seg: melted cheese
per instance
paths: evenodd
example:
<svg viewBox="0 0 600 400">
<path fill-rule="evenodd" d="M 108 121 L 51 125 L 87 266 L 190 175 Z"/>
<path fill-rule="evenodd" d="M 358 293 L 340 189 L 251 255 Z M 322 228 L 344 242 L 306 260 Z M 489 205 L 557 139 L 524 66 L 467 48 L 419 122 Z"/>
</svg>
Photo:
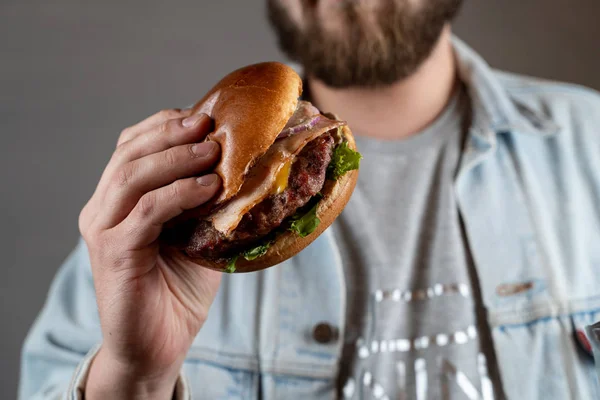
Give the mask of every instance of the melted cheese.
<svg viewBox="0 0 600 400">
<path fill-rule="evenodd" d="M 291 161 L 287 161 L 280 169 L 276 176 L 272 193 L 276 195 L 282 193 L 287 187 L 290 173 L 291 169 Z"/>
</svg>

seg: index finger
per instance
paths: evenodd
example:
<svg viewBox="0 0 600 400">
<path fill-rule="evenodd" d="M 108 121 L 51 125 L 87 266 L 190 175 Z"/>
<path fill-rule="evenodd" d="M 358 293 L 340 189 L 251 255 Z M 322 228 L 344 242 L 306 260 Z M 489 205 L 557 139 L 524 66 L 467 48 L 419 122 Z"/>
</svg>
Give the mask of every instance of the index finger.
<svg viewBox="0 0 600 400">
<path fill-rule="evenodd" d="M 122 144 L 133 139 L 141 134 L 158 125 L 170 120 L 189 116 L 192 110 L 191 108 L 183 109 L 174 108 L 172 109 L 164 109 L 150 116 L 138 123 L 123 130 L 120 135 L 117 143 L 117 147 Z"/>
</svg>

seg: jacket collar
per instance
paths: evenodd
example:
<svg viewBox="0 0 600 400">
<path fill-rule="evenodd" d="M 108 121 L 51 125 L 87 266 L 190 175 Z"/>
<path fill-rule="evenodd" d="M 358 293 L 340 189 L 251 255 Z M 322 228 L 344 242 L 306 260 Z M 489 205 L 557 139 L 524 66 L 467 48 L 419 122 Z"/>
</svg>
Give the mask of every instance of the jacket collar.
<svg viewBox="0 0 600 400">
<path fill-rule="evenodd" d="M 465 84 L 471 98 L 473 119 L 472 123 L 473 133 L 488 141 L 494 141 L 493 135 L 503 133 L 526 134 L 546 137 L 556 134 L 559 130 L 558 126 L 541 113 L 514 99 L 503 85 L 495 71 L 472 49 L 456 36 L 452 38 L 456 58 L 459 77 Z"/>
</svg>

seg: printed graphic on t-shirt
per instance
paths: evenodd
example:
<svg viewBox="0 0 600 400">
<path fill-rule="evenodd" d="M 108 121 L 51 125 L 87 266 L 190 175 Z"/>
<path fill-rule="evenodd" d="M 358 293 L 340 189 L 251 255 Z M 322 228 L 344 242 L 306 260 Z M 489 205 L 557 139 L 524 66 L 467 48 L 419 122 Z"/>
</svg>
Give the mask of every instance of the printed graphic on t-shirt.
<svg viewBox="0 0 600 400">
<path fill-rule="evenodd" d="M 457 307 L 464 308 L 465 304 L 472 303 L 471 293 L 466 283 L 439 283 L 429 287 L 413 290 L 404 290 L 397 288 L 378 290 L 371 294 L 370 303 L 372 314 L 365 327 L 365 335 L 356 339 L 355 372 L 346 382 L 343 388 L 343 398 L 348 399 L 408 400 L 445 399 L 494 400 L 493 384 L 489 377 L 486 357 L 480 350 L 477 328 L 473 323 L 463 327 L 429 332 L 420 332 L 417 327 L 402 327 L 390 330 L 385 318 L 399 312 L 399 308 L 412 308 L 414 313 L 426 302 L 429 315 L 435 315 L 435 303 L 440 304 L 440 312 L 446 313 L 453 308 L 450 304 L 455 302 Z M 411 331 L 422 333 L 422 335 L 409 335 Z M 440 319 L 447 319 L 449 315 L 440 315 Z"/>
</svg>

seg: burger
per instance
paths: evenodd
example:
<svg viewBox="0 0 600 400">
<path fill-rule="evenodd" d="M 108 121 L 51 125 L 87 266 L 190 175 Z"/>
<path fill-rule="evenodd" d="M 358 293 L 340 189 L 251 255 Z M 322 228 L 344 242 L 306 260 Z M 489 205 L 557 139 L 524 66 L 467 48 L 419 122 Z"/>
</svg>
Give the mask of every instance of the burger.
<svg viewBox="0 0 600 400">
<path fill-rule="evenodd" d="M 205 267 L 231 273 L 257 271 L 283 262 L 301 251 L 319 236 L 339 215 L 347 203 L 355 187 L 361 155 L 357 152 L 353 136 L 346 123 L 332 114 L 322 113 L 308 101 L 302 99 L 302 81 L 298 74 L 287 65 L 275 62 L 265 62 L 244 67 L 229 74 L 216 84 L 193 108 L 193 112 L 207 114 L 214 122 L 214 129 L 205 140 L 217 141 L 222 151 L 222 156 L 214 171 L 222 180 L 222 189 L 210 202 L 171 222 L 163 233 L 164 243 L 182 252 L 194 262 Z"/>
</svg>

